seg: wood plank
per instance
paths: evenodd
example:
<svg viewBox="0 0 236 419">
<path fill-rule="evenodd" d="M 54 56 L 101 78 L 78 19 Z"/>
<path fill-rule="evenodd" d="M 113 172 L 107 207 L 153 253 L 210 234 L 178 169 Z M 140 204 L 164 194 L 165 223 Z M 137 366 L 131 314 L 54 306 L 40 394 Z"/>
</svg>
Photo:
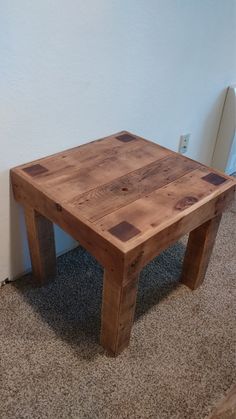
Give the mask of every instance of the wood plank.
<svg viewBox="0 0 236 419">
<path fill-rule="evenodd" d="M 121 208 L 147 194 L 177 179 L 199 167 L 198 163 L 192 162 L 180 156 L 176 156 L 172 157 L 168 157 L 154 162 L 117 179 L 102 186 L 94 189 L 80 196 L 70 202 L 84 217 L 93 222 L 118 209 Z"/>
<path fill-rule="evenodd" d="M 37 160 L 17 167 L 22 170 L 32 165 L 40 164 L 48 169 L 48 173 L 38 178 L 45 181 L 46 181 L 58 174 L 64 169 L 68 169 L 72 172 L 75 167 L 82 169 L 85 168 L 91 169 L 94 164 L 99 167 L 105 161 L 109 159 L 110 163 L 117 159 L 126 160 L 130 160 L 134 152 L 137 153 L 137 158 L 142 159 L 142 154 L 144 154 L 146 159 L 153 159 L 153 152 L 156 157 L 155 159 L 162 158 L 172 152 L 156 144 L 148 142 L 142 139 L 137 138 L 133 143 L 124 144 L 117 140 L 113 135 L 90 143 L 81 145 L 72 149 L 57 153 L 54 155 Z"/>
<path fill-rule="evenodd" d="M 131 224 L 142 233 L 138 236 L 133 238 L 125 245 L 132 248 L 139 242 L 163 229 L 169 224 L 173 223 L 181 217 L 193 211 L 206 202 L 209 201 L 235 185 L 234 181 L 228 179 L 220 186 L 211 184 L 206 182 L 201 178 L 209 172 L 204 167 L 193 171 L 183 176 L 179 179 L 159 189 L 112 213 L 98 220 L 96 223 L 104 232 L 109 230 L 118 224 L 125 221 Z"/>
<path fill-rule="evenodd" d="M 52 222 L 37 212 L 33 208 L 25 207 L 24 209 L 28 240 L 33 273 L 34 277 L 40 282 L 38 283 L 43 283 L 56 275 L 56 258 L 54 236 L 53 226 Z"/>
<path fill-rule="evenodd" d="M 167 155 L 155 148 L 146 145 L 125 151 L 121 154 L 113 157 L 104 157 L 98 161 L 91 162 L 89 167 L 78 168 L 72 173 L 60 176 L 54 180 L 47 182 L 46 187 L 49 190 L 53 188 L 59 195 L 65 188 L 65 184 L 68 188 L 64 200 L 69 202 L 69 201 L 83 193 L 95 188 L 129 173 Z"/>
<path fill-rule="evenodd" d="M 103 290 L 102 315 L 101 324 L 101 334 L 100 341 L 103 347 L 111 354 L 116 355 L 121 352 L 124 348 L 128 346 L 130 338 L 134 315 L 135 310 L 138 280 L 137 278 L 127 285 L 123 286 L 122 284 L 123 280 L 123 276 L 122 271 L 115 274 L 121 276 L 120 280 L 115 282 L 113 276 L 105 271 L 104 275 Z M 117 285 L 119 281 L 121 285 Z"/>
<path fill-rule="evenodd" d="M 198 288 L 202 283 L 204 279 L 214 245 L 218 229 L 220 224 L 221 218 L 221 214 L 209 220 L 192 231 L 189 236 L 188 242 L 183 265 L 181 278 L 181 282 L 193 290 Z"/>
<path fill-rule="evenodd" d="M 37 184 L 43 184 L 51 181 L 53 186 L 53 181 L 60 184 L 63 179 L 68 180 L 75 175 L 75 171 L 83 169 L 83 168 L 88 170 L 93 164 L 96 166 L 105 159 L 114 159 L 115 156 L 124 153 L 124 147 L 126 151 L 135 149 L 138 145 L 142 145 L 144 141 L 136 141 L 130 145 L 128 144 L 124 146 L 117 140 L 112 135 L 98 140 L 93 141 L 87 144 L 83 144 L 79 146 L 34 161 L 17 167 L 17 169 L 25 171 L 32 166 L 39 164 L 43 166 L 48 172 L 39 174 L 34 180 Z"/>
<path fill-rule="evenodd" d="M 93 140 L 95 141 L 86 142 L 78 146 L 58 152 L 48 156 L 43 157 L 27 163 L 17 166 L 17 168 L 22 169 L 30 165 L 39 163 L 46 166 L 50 165 L 55 166 L 61 162 L 63 165 L 63 159 L 72 158 L 70 157 L 80 158 L 81 163 L 85 162 L 91 158 L 91 156 L 95 156 L 97 152 L 99 147 L 100 152 L 102 153 L 114 146 L 119 145 L 114 136 L 121 134 L 119 133 L 113 134 L 99 139 Z M 138 141 L 141 141 L 140 137 Z M 144 142 L 144 138 L 142 141 Z M 120 147 L 122 146 L 120 143 Z"/>
<path fill-rule="evenodd" d="M 162 251 L 173 244 L 183 236 L 198 227 L 202 224 L 216 216 L 221 214 L 228 206 L 234 198 L 234 187 L 230 191 L 226 191 L 198 207 L 193 212 L 189 212 L 186 214 L 180 213 L 179 217 L 174 221 L 170 222 L 161 228 L 149 235 L 134 236 L 134 240 L 130 240 L 132 246 L 125 244 L 124 248 L 125 256 L 125 264 L 126 268 L 129 273 L 129 278 L 134 276 L 149 262 Z"/>
<path fill-rule="evenodd" d="M 83 193 L 102 185 L 141 167 L 154 161 L 166 157 L 170 152 L 154 144 L 135 142 L 128 143 L 123 145 L 117 140 L 121 145 L 110 147 L 103 148 L 96 147 L 97 153 L 92 152 L 81 156 L 81 151 L 77 150 L 72 154 L 67 157 L 66 153 L 52 160 L 41 162 L 40 165 L 45 168 L 45 172 L 40 173 L 32 179 L 26 173 L 26 178 L 38 185 L 42 185 L 49 194 L 52 190 L 54 194 L 63 195 L 63 202 L 69 201 Z M 21 168 L 25 176 L 24 171 L 28 170 L 36 164 Z"/>
</svg>

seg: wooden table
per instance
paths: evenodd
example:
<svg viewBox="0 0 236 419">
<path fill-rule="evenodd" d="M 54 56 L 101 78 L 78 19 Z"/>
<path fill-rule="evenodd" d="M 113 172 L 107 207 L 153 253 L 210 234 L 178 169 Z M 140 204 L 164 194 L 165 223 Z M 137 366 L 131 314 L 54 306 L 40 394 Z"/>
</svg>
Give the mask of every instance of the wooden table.
<svg viewBox="0 0 236 419">
<path fill-rule="evenodd" d="M 15 199 L 24 206 L 25 215 L 33 273 L 41 283 L 56 273 L 56 260 L 53 229 L 53 221 L 82 244 L 104 267 L 103 301 L 102 310 L 101 344 L 110 352 L 116 355 L 122 351 L 129 343 L 135 308 L 139 271 L 153 258 L 185 234 L 190 232 L 182 273 L 181 281 L 192 289 L 197 288 L 203 281 L 216 236 L 222 213 L 233 198 L 236 183 L 234 179 L 215 170 L 128 132 L 124 131 L 110 136 L 18 167 L 11 170 L 11 177 Z"/>
</svg>

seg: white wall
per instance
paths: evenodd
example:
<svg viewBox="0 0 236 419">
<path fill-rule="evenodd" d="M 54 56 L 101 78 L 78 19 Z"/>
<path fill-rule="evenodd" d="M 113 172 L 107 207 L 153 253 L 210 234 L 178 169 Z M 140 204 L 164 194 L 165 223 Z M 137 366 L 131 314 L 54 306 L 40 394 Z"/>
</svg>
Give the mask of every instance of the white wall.
<svg viewBox="0 0 236 419">
<path fill-rule="evenodd" d="M 0 213 L 0 280 L 20 273 L 29 266 L 23 221 L 19 221 L 19 212 L 15 203 L 9 201 L 8 171 L 11 167 L 125 128 L 177 150 L 180 133 L 191 132 L 192 136 L 188 155 L 205 163 L 210 163 L 223 99 L 223 92 L 226 86 L 235 82 L 236 71 L 235 54 L 235 0 L 40 0 L 0 1 L 0 139 L 1 143 L 0 166 L 0 190 L 1 194 Z M 72 246 L 72 240 L 60 233 L 57 239 L 58 251 Z"/>
</svg>

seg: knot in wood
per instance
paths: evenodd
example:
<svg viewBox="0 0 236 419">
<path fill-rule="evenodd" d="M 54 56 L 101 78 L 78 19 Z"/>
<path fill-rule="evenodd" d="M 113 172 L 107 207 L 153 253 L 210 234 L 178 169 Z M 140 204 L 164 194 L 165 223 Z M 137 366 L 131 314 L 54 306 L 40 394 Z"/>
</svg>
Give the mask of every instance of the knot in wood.
<svg viewBox="0 0 236 419">
<path fill-rule="evenodd" d="M 129 274 L 134 271 L 138 267 L 144 253 L 144 251 L 141 251 L 131 263 L 129 268 L 128 271 Z"/>
<path fill-rule="evenodd" d="M 177 202 L 174 209 L 181 210 L 185 209 L 194 204 L 199 201 L 198 200 L 196 197 L 192 196 L 186 196 Z"/>
</svg>

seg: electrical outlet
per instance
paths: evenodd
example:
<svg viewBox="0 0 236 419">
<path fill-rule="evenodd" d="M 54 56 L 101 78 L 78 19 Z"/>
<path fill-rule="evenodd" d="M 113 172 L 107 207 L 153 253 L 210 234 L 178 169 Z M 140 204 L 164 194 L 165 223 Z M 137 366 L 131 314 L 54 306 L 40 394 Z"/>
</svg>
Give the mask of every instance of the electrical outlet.
<svg viewBox="0 0 236 419">
<path fill-rule="evenodd" d="M 180 138 L 179 147 L 179 151 L 182 155 L 183 154 L 187 152 L 189 143 L 190 137 L 191 134 L 189 133 L 187 134 L 181 135 Z"/>
</svg>

